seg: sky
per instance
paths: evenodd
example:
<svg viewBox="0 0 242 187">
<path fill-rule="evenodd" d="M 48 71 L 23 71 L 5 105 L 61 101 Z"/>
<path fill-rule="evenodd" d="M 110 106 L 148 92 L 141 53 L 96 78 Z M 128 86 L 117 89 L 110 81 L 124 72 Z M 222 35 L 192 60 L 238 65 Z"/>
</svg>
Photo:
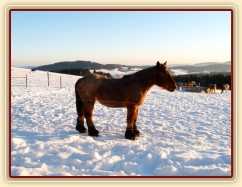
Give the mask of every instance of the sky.
<svg viewBox="0 0 242 187">
<path fill-rule="evenodd" d="M 143 65 L 150 65 L 155 64 L 158 60 L 161 62 L 168 61 L 168 64 L 193 64 L 203 62 L 223 62 L 231 60 L 231 11 L 11 11 L 11 42 L 12 66 L 22 67 L 27 66 L 37 66 L 64 61 L 70 61 L 83 60 L 106 64 Z"/>
</svg>

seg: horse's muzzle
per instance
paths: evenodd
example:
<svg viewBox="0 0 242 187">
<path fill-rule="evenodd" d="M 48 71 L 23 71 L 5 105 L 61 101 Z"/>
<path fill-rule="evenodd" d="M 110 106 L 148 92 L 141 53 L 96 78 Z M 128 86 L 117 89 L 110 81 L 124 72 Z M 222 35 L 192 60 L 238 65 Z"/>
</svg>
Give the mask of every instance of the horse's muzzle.
<svg viewBox="0 0 242 187">
<path fill-rule="evenodd" d="M 172 92 L 176 90 L 176 84 L 175 86 L 168 89 L 168 91 Z"/>
</svg>

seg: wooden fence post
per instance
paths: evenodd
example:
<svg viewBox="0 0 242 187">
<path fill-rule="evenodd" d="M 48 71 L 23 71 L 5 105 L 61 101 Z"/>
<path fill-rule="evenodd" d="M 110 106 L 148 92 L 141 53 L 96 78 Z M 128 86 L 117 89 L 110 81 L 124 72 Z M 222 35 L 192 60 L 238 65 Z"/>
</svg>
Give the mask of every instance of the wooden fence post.
<svg viewBox="0 0 242 187">
<path fill-rule="evenodd" d="M 60 88 L 62 88 L 62 79 L 60 75 Z"/>
<path fill-rule="evenodd" d="M 49 86 L 49 72 L 47 72 L 48 82 L 48 88 Z"/>
<path fill-rule="evenodd" d="M 27 73 L 26 75 L 26 89 L 27 87 Z"/>
</svg>

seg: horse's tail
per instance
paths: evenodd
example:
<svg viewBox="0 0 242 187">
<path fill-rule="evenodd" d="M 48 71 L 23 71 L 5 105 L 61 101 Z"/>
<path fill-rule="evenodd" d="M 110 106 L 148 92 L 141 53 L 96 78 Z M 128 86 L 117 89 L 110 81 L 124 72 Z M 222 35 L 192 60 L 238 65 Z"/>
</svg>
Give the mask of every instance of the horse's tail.
<svg viewBox="0 0 242 187">
<path fill-rule="evenodd" d="M 83 112 L 82 113 L 83 109 L 83 104 L 84 104 L 79 94 L 78 95 L 77 86 L 78 80 L 75 86 L 75 90 L 76 102 L 76 108 L 78 116 L 81 116 Z"/>
</svg>

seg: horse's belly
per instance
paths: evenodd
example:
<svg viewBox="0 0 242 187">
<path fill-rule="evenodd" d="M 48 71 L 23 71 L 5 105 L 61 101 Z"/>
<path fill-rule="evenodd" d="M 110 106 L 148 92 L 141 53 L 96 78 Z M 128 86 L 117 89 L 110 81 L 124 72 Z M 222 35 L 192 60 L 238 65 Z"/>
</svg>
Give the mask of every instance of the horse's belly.
<svg viewBox="0 0 242 187">
<path fill-rule="evenodd" d="M 128 105 L 124 102 L 122 102 L 120 101 L 121 102 L 115 101 L 106 101 L 98 100 L 98 102 L 105 106 L 109 107 L 116 108 L 126 107 Z"/>
<path fill-rule="evenodd" d="M 112 108 L 122 107 L 126 107 L 130 105 L 138 105 L 142 104 L 145 94 L 142 93 L 137 85 L 133 84 L 129 84 L 125 85 L 124 83 L 120 83 L 116 81 L 105 80 L 101 80 L 103 81 L 99 86 L 96 91 L 95 96 L 96 100 L 97 100 L 102 104 L 108 107 L 114 107 Z"/>
</svg>

